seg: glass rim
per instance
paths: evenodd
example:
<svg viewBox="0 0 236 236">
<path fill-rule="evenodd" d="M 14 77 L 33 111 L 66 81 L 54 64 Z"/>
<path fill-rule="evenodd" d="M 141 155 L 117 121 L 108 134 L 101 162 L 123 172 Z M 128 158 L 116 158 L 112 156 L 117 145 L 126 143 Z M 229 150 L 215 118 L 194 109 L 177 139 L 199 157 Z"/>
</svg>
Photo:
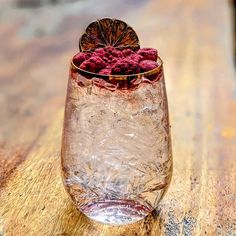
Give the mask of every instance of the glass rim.
<svg viewBox="0 0 236 236">
<path fill-rule="evenodd" d="M 157 61 L 158 65 L 159 66 L 155 68 L 146 72 L 138 73 L 139 74 L 121 75 L 107 75 L 96 73 L 91 72 L 87 71 L 84 70 L 75 65 L 73 61 L 75 56 L 74 55 L 71 61 L 71 64 L 72 68 L 77 70 L 83 74 L 80 75 L 86 75 L 92 77 L 100 78 L 108 80 L 130 80 L 135 78 L 139 78 L 143 76 L 145 77 L 148 76 L 155 74 L 159 74 L 162 71 L 163 63 L 162 59 L 158 56 Z"/>
</svg>

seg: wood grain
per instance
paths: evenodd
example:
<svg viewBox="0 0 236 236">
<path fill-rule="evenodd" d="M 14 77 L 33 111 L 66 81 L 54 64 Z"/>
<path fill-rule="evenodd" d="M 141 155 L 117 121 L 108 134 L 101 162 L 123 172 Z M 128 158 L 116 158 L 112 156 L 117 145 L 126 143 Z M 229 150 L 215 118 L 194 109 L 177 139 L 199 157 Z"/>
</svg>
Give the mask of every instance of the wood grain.
<svg viewBox="0 0 236 236">
<path fill-rule="evenodd" d="M 95 0 L 52 4 L 42 1 L 40 9 L 35 4 L 20 5 L 12 1 L 1 1 L 0 18 L 0 41 L 1 45 L 0 64 L 0 176 L 0 234 L 7 236 L 43 235 L 86 236 L 140 236 L 214 235 L 227 236 L 236 235 L 236 166 L 235 160 L 236 146 L 236 82 L 233 61 L 232 13 L 228 2 L 219 0 L 137 1 L 100 1 L 95 11 Z M 171 117 L 174 161 L 174 171 L 171 186 L 167 194 L 156 211 L 141 222 L 123 227 L 112 227 L 92 222 L 76 210 L 63 188 L 60 176 L 60 146 L 65 94 L 70 59 L 78 47 L 78 37 L 89 22 L 105 15 L 122 19 L 134 27 L 139 36 L 142 46 L 150 46 L 158 48 L 164 63 Z"/>
</svg>

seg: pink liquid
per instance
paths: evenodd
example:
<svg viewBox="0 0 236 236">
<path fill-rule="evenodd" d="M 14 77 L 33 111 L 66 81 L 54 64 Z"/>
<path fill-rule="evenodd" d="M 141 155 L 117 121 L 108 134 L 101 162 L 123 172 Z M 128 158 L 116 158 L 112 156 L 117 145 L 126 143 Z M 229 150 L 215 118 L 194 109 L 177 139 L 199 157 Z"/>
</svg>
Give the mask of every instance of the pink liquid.
<svg viewBox="0 0 236 236">
<path fill-rule="evenodd" d="M 167 102 L 163 74 L 159 79 L 150 83 L 142 82 L 128 90 L 110 90 L 86 80 L 83 81 L 83 85 L 72 79 L 69 81 L 68 94 L 66 105 L 62 150 L 62 165 L 63 181 L 66 188 L 77 208 L 90 218 L 99 222 L 117 225 L 132 223 L 142 219 L 149 213 L 156 208 L 167 189 L 171 180 L 172 168 L 171 143 L 170 139 Z"/>
</svg>

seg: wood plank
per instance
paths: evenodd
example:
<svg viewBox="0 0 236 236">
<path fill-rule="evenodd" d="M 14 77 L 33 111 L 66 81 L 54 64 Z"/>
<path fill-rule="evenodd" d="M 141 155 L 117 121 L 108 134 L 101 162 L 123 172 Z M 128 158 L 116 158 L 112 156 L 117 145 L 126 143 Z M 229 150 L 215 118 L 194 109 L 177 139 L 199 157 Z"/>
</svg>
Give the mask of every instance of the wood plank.
<svg viewBox="0 0 236 236">
<path fill-rule="evenodd" d="M 1 176 L 0 215 L 0 234 L 17 236 L 34 235 L 102 235 L 106 236 L 115 235 L 131 236 L 136 235 L 163 235 L 167 236 L 188 235 L 236 235 L 236 183 L 235 179 L 236 167 L 235 161 L 236 143 L 236 89 L 235 72 L 233 66 L 233 53 L 231 12 L 227 1 L 216 0 L 200 1 L 179 0 L 175 1 L 130 1 L 130 5 L 123 3 L 126 1 L 101 1 L 101 7 L 96 12 L 92 11 L 95 0 L 64 4 L 44 5 L 40 8 L 12 8 L 13 1 L 3 2 L 1 6 L 0 31 L 1 53 L 0 60 L 1 65 L 0 76 L 0 119 L 1 123 L 0 130 L 0 172 Z M 125 20 L 137 30 L 142 46 L 152 46 L 158 48 L 164 63 L 170 109 L 172 128 L 174 163 L 173 180 L 167 194 L 155 212 L 140 223 L 122 227 L 111 227 L 92 222 L 76 210 L 63 188 L 60 176 L 60 147 L 64 100 L 68 66 L 70 58 L 76 50 L 75 37 L 81 33 L 82 27 L 95 18 L 103 17 L 106 12 Z M 35 11 L 44 21 L 35 19 Z M 13 15 L 12 22 L 5 20 Z M 122 8 L 122 14 L 115 11 Z"/>
</svg>

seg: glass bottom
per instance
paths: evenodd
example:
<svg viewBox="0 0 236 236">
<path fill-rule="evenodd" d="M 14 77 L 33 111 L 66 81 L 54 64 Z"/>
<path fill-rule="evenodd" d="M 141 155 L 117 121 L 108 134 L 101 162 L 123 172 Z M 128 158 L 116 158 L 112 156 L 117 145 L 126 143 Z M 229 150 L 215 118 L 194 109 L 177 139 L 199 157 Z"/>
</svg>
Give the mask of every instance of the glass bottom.
<svg viewBox="0 0 236 236">
<path fill-rule="evenodd" d="M 82 208 L 79 209 L 88 217 L 93 220 L 106 224 L 117 225 L 121 225 L 130 224 L 138 221 L 141 220 L 147 216 L 147 215 L 153 210 L 137 202 L 130 200 L 107 200 L 105 201 L 95 202 L 88 204 Z"/>
</svg>

